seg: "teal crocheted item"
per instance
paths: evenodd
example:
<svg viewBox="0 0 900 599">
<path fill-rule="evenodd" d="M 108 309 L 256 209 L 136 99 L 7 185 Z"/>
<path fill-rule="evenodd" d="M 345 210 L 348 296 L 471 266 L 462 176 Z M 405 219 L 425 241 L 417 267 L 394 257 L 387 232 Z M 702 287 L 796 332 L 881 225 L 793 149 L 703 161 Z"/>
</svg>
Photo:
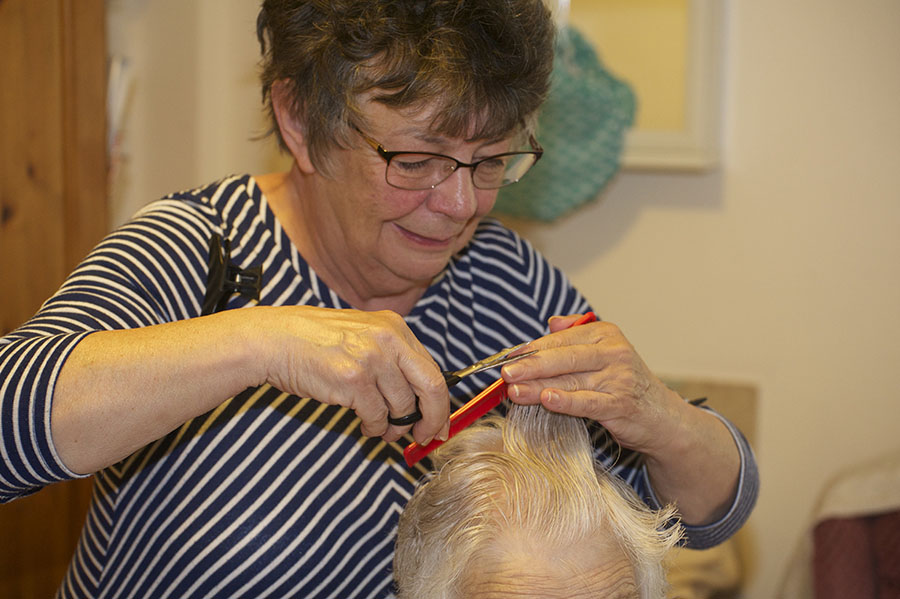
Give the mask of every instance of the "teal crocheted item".
<svg viewBox="0 0 900 599">
<path fill-rule="evenodd" d="M 606 71 L 590 43 L 575 29 L 569 26 L 559 32 L 550 92 L 539 117 L 536 137 L 544 149 L 544 156 L 518 183 L 500 190 L 494 210 L 511 216 L 544 221 L 552 221 L 595 198 L 618 169 L 626 130 L 633 122 L 636 104 L 635 95 L 629 86 Z"/>
</svg>

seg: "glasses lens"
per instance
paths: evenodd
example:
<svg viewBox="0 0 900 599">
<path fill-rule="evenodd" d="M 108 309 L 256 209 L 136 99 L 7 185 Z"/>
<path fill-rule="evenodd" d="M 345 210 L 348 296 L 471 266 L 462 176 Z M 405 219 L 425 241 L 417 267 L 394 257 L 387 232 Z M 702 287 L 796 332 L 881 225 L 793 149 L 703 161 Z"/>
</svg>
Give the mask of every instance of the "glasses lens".
<svg viewBox="0 0 900 599">
<path fill-rule="evenodd" d="M 537 159 L 536 154 L 524 152 L 499 156 L 485 161 L 478 164 L 473 173 L 473 180 L 476 186 L 483 189 L 494 189 L 515 183 L 533 166 Z"/>
<path fill-rule="evenodd" d="M 456 170 L 457 166 L 455 161 L 448 158 L 426 154 L 406 153 L 393 155 L 388 166 L 386 175 L 388 184 L 402 189 L 417 190 L 431 188 L 440 183 Z"/>
</svg>

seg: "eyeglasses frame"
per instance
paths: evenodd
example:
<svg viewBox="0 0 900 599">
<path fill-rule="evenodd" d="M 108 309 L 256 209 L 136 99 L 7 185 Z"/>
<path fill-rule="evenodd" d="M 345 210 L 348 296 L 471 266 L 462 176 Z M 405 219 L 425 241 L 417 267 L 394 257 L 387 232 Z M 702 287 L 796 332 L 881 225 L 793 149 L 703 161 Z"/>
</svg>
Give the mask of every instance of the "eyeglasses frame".
<svg viewBox="0 0 900 599">
<path fill-rule="evenodd" d="M 455 172 L 461 168 L 470 168 L 473 185 L 479 189 L 498 189 L 518 182 L 521 178 L 496 187 L 486 188 L 480 186 L 475 182 L 474 175 L 476 167 L 484 162 L 507 156 L 529 154 L 534 155 L 535 159 L 529 170 L 536 164 L 543 154 L 544 150 L 538 143 L 533 134 L 529 135 L 529 143 L 532 148 L 532 151 L 525 151 L 507 152 L 486 157 L 469 164 L 444 154 L 424 151 L 387 151 L 381 143 L 368 136 L 355 126 L 352 126 L 357 132 L 386 162 L 385 181 L 393 187 L 410 191 L 429 189 L 433 189 L 445 181 Z M 388 169 L 393 158 L 404 154 L 412 154 L 430 156 L 451 160 L 455 163 L 455 167 L 445 178 L 430 186 L 419 189 L 410 189 L 397 186 L 387 180 Z"/>
</svg>

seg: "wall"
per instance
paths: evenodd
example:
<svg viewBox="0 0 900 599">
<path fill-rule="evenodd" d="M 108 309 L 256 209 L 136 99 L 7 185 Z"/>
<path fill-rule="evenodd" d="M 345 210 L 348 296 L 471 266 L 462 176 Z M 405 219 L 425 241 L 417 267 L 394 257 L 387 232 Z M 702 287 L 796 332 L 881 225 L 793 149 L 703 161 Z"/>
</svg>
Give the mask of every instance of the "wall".
<svg viewBox="0 0 900 599">
<path fill-rule="evenodd" d="M 603 317 L 620 325 L 650 365 L 663 374 L 746 381 L 760 388 L 757 449 L 763 476 L 762 495 L 750 526 L 758 553 L 746 597 L 770 599 L 823 484 L 845 467 L 900 448 L 897 367 L 900 362 L 900 141 L 900 36 L 900 4 L 893 0 L 773 2 L 732 0 L 726 12 L 724 166 L 705 174 L 622 173 L 596 202 L 554 225 L 522 227 L 552 260 L 564 268 L 592 300 Z M 254 3 L 234 1 L 136 1 L 111 4 L 119 26 L 132 32 L 118 46 L 133 52 L 139 77 L 128 122 L 129 183 L 121 195 L 135 205 L 168 191 L 237 170 L 257 171 L 277 162 L 269 148 L 246 142 L 258 126 L 258 96 L 252 83 Z"/>
<path fill-rule="evenodd" d="M 622 174 L 597 203 L 562 223 L 530 230 L 534 239 L 597 303 L 601 315 L 620 324 L 647 361 L 660 372 L 742 379 L 760 386 L 758 454 L 763 474 L 762 496 L 751 525 L 760 552 L 747 597 L 770 598 L 820 489 L 833 474 L 852 464 L 900 448 L 900 389 L 895 374 L 900 356 L 900 136 L 900 41 L 895 34 L 900 18 L 900 5 L 889 0 L 848 4 L 831 0 L 824 2 L 732 2 L 728 14 L 724 162 L 721 171 L 703 176 Z"/>
<path fill-rule="evenodd" d="M 144 204 L 170 192 L 199 185 L 231 173 L 267 171 L 283 163 L 271 141 L 255 141 L 266 129 L 256 75 L 259 46 L 254 32 L 258 2 L 245 0 L 108 0 L 108 35 L 111 54 L 128 58 L 131 87 L 125 101 L 124 120 L 119 147 L 124 159 L 114 181 L 111 224 L 120 224 Z"/>
</svg>

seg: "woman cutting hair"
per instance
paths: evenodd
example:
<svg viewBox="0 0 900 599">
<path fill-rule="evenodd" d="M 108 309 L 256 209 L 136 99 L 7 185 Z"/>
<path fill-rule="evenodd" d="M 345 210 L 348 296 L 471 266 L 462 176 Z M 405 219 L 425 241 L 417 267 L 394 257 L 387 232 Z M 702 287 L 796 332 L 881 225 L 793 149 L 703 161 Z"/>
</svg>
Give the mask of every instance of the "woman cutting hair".
<svg viewBox="0 0 900 599">
<path fill-rule="evenodd" d="M 447 436 L 449 413 L 499 376 L 494 370 L 470 377 L 449 391 L 440 372 L 460 368 L 503 348 L 528 341 L 536 353 L 504 368 L 512 401 L 590 419 L 596 455 L 652 506 L 673 502 L 686 525 L 687 544 L 700 548 L 725 540 L 747 519 L 755 499 L 757 478 L 753 456 L 740 433 L 712 412 L 689 405 L 654 377 L 617 327 L 603 322 L 562 330 L 590 306 L 565 277 L 516 234 L 487 217 L 500 188 L 520 181 L 542 153 L 532 125 L 548 89 L 555 29 L 541 0 L 266 0 L 259 13 L 258 34 L 263 50 L 262 89 L 274 133 L 293 160 L 288 172 L 234 176 L 153 202 L 99 244 L 32 320 L 0 340 L 1 452 L 0 499 L 8 501 L 54 482 L 95 473 L 96 486 L 88 520 L 59 597 L 382 597 L 391 594 L 391 562 L 397 517 L 421 471 L 405 468 L 400 453 L 410 436 L 420 443 Z"/>
</svg>

